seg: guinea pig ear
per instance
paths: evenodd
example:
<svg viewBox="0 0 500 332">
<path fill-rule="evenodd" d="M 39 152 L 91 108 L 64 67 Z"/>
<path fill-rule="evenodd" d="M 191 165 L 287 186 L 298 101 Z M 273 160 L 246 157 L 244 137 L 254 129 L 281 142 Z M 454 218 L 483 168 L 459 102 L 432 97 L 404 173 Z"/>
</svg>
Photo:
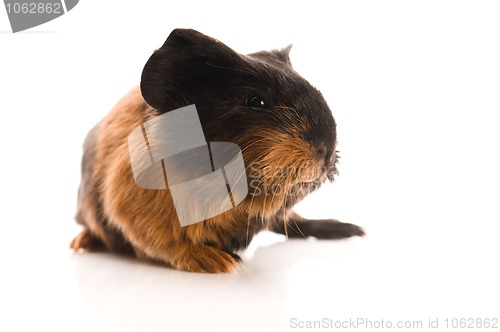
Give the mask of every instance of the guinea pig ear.
<svg viewBox="0 0 500 332">
<path fill-rule="evenodd" d="M 286 47 L 278 50 L 264 51 L 253 53 L 248 56 L 254 57 L 267 62 L 272 63 L 279 66 L 284 67 L 292 68 L 292 66 L 289 55 L 290 51 L 292 48 L 293 44 L 291 44 Z"/>
<path fill-rule="evenodd" d="M 221 42 L 192 29 L 174 29 L 161 48 L 156 50 L 146 63 L 142 73 L 140 86 L 142 94 L 146 102 L 156 109 L 166 109 L 177 103 L 192 103 L 195 101 L 182 99 L 186 96 L 192 96 L 207 90 L 215 91 L 231 84 L 231 77 L 243 64 L 244 60 L 242 56 Z M 175 105 L 180 107 L 185 105 Z"/>
</svg>

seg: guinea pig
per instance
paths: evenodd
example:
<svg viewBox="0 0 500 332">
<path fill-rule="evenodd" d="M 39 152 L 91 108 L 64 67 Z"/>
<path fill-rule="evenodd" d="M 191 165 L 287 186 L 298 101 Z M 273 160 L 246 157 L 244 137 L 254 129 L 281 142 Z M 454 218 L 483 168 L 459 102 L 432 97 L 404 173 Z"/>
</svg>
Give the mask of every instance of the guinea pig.
<svg viewBox="0 0 500 332">
<path fill-rule="evenodd" d="M 236 52 L 221 42 L 191 29 L 175 29 L 169 36 L 161 48 L 157 49 L 148 60 L 143 70 L 140 85 L 124 96 L 104 119 L 99 122 L 88 134 L 83 148 L 81 183 L 79 188 L 76 220 L 84 229 L 69 246 L 76 251 L 89 251 L 101 249 L 127 254 L 189 272 L 221 273 L 234 271 L 240 262 L 237 251 L 246 247 L 256 233 L 265 229 L 295 238 L 315 237 L 321 239 L 336 239 L 365 235 L 360 227 L 333 219 L 321 220 L 307 220 L 292 211 L 294 205 L 326 181 L 332 181 L 337 173 L 336 124 L 331 111 L 321 93 L 297 73 L 292 67 L 289 56 L 290 47 L 281 50 L 263 51 L 245 55 Z M 127 138 L 134 129 L 149 120 L 191 104 L 195 105 L 207 141 L 231 142 L 240 146 L 247 176 L 248 193 L 238 205 L 221 214 L 184 227 L 180 225 L 170 189 L 146 189 L 138 186 L 134 179 Z"/>
</svg>

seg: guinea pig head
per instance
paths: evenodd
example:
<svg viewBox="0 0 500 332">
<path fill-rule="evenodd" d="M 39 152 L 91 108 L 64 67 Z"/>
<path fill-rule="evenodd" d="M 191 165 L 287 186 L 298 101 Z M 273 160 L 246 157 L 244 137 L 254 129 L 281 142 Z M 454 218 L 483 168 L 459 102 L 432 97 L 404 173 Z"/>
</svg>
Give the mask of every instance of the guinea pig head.
<svg viewBox="0 0 500 332">
<path fill-rule="evenodd" d="M 263 51 L 247 55 L 238 53 L 219 41 L 193 30 L 176 28 L 170 35 L 162 47 L 154 52 L 144 67 L 141 80 L 141 91 L 146 102 L 156 109 L 160 114 L 192 104 L 196 105 L 201 124 L 207 141 L 220 141 L 236 143 L 241 148 L 247 175 L 249 194 L 241 204 L 251 215 L 269 216 L 276 213 L 285 206 L 291 206 L 327 180 L 332 180 L 336 171 L 336 124 L 329 108 L 322 95 L 292 68 L 289 56 L 290 47 L 281 50 Z"/>
</svg>

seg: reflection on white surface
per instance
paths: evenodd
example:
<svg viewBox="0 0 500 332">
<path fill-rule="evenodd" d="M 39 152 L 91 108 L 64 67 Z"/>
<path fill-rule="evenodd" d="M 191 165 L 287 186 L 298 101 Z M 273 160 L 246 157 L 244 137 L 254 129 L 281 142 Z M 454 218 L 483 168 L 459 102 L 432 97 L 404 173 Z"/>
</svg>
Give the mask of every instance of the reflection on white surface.
<svg viewBox="0 0 500 332">
<path fill-rule="evenodd" d="M 430 318 L 463 315 L 498 316 L 499 291 L 496 285 L 500 275 L 492 260 L 493 239 L 486 239 L 482 246 L 476 246 L 476 253 L 454 241 L 448 243 L 449 250 L 444 250 L 442 241 L 421 241 L 381 235 L 373 232 L 367 238 L 336 241 L 299 240 L 283 241 L 283 237 L 269 233 L 260 234 L 247 252 L 242 253 L 243 263 L 239 271 L 233 274 L 217 275 L 187 273 L 107 253 L 74 254 L 60 250 L 52 252 L 34 252 L 24 257 L 31 264 L 19 264 L 7 272 L 1 286 L 4 317 L 0 322 L 0 330 L 11 331 L 45 330 L 100 331 L 290 331 L 290 319 L 306 320 L 365 318 L 391 320 L 419 320 L 426 321 Z"/>
<path fill-rule="evenodd" d="M 0 34 L 0 108 L 1 112 L 0 153 L 0 331 L 298 331 L 289 328 L 290 318 L 305 320 L 357 318 L 421 320 L 453 318 L 500 317 L 500 240 L 500 157 L 499 150 L 500 80 L 500 3 L 496 1 L 346 1 L 312 5 L 301 2 L 251 2 L 264 13 L 279 13 L 262 24 L 243 23 L 253 18 L 245 3 L 239 8 L 234 1 L 219 7 L 235 11 L 228 14 L 210 1 L 197 3 L 148 1 L 130 2 L 109 0 L 82 4 L 63 17 L 43 26 L 54 33 Z M 339 179 L 302 201 L 299 212 L 310 218 L 336 218 L 366 227 L 367 238 L 341 241 L 284 241 L 282 236 L 263 234 L 242 257 L 244 262 L 239 272 L 228 275 L 190 274 L 108 254 L 71 254 L 66 247 L 79 230 L 74 225 L 81 147 L 86 132 L 105 115 L 124 93 L 137 84 L 145 61 L 175 27 L 193 27 L 224 42 L 240 52 L 250 52 L 295 44 L 290 56 L 295 69 L 322 91 L 336 117 L 341 159 Z M 9 30 L 7 17 L 0 17 L 0 30 Z"/>
</svg>

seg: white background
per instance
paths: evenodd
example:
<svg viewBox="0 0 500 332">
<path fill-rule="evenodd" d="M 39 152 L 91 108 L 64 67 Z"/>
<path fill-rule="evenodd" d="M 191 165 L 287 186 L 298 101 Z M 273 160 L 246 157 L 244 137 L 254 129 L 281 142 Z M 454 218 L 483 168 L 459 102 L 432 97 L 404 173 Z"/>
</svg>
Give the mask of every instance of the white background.
<svg viewBox="0 0 500 332">
<path fill-rule="evenodd" d="M 500 190 L 499 126 L 500 102 L 500 3 L 493 1 L 366 1 L 293 2 L 251 1 L 240 2 L 106 1 L 82 0 L 72 11 L 58 19 L 22 33 L 12 34 L 4 8 L 0 8 L 0 331 L 276 331 L 297 330 L 290 319 L 305 320 L 366 318 L 375 321 L 422 320 L 427 327 L 429 317 L 443 326 L 448 318 L 500 318 L 499 256 Z M 368 237 L 341 241 L 284 241 L 283 237 L 267 233 L 257 239 L 243 255 L 244 262 L 239 272 L 228 275 L 190 274 L 106 254 L 72 254 L 67 246 L 79 229 L 74 222 L 81 147 L 86 132 L 131 88 L 138 84 L 143 64 L 175 27 L 191 27 L 220 40 L 242 53 L 294 45 L 291 56 L 295 69 L 323 92 L 338 123 L 339 148 L 342 156 L 338 181 L 309 196 L 297 209 L 307 217 L 336 218 L 364 226 Z"/>
</svg>

